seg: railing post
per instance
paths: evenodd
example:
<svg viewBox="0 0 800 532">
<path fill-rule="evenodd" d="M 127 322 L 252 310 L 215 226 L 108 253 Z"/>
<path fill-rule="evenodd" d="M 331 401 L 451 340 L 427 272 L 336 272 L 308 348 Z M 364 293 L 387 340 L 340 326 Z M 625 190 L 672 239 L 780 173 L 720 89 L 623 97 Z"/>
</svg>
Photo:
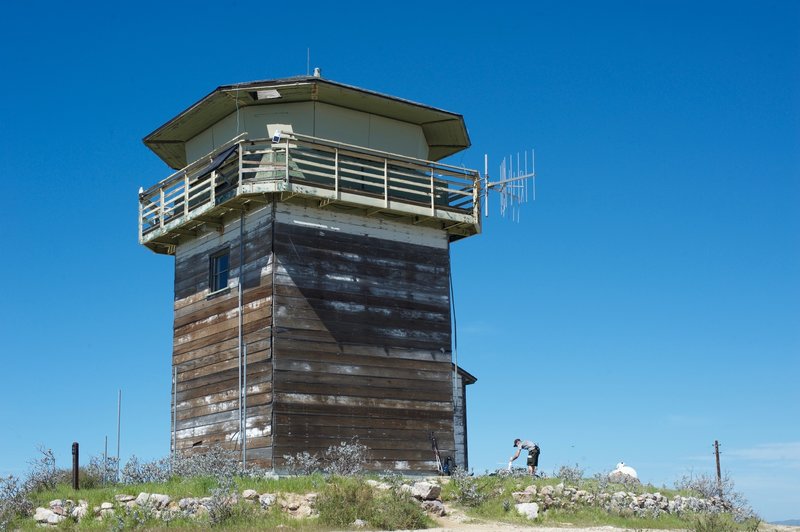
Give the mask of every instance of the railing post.
<svg viewBox="0 0 800 532">
<path fill-rule="evenodd" d="M 384 158 L 384 198 L 385 208 L 389 208 L 389 187 L 388 164 L 388 159 Z"/>
<path fill-rule="evenodd" d="M 210 193 L 210 203 L 212 207 L 216 205 L 216 198 L 215 193 L 216 183 L 217 171 L 213 170 L 211 174 Z"/>
<path fill-rule="evenodd" d="M 138 222 L 139 236 L 139 242 L 142 243 L 143 237 L 143 222 L 144 224 L 143 215 L 143 199 L 141 193 L 139 196 L 139 218 Z"/>
<path fill-rule="evenodd" d="M 243 155 L 244 143 L 240 141 L 239 143 L 238 156 L 238 175 L 237 196 L 241 196 L 243 188 Z"/>
<path fill-rule="evenodd" d="M 430 184 L 431 206 L 431 216 L 435 216 L 435 194 L 434 173 L 434 169 L 435 168 L 431 167 L 431 179 Z"/>
<path fill-rule="evenodd" d="M 286 142 L 285 165 L 285 181 L 288 185 L 290 176 L 289 173 L 289 139 L 287 135 Z"/>
<path fill-rule="evenodd" d="M 184 216 L 188 216 L 189 212 L 189 178 L 187 172 L 184 176 Z"/>
<path fill-rule="evenodd" d="M 163 230 L 164 224 L 165 212 L 164 203 L 165 199 L 164 196 L 164 188 L 160 186 L 159 191 L 160 196 L 159 203 L 159 214 L 160 226 Z"/>
<path fill-rule="evenodd" d="M 473 192 L 473 216 L 477 223 L 480 224 L 480 190 L 481 182 L 479 174 L 478 176 L 472 176 L 473 184 L 472 188 Z"/>
<path fill-rule="evenodd" d="M 340 199 L 339 192 L 339 149 L 335 147 L 334 175 L 334 187 L 335 197 L 338 201 Z"/>
</svg>

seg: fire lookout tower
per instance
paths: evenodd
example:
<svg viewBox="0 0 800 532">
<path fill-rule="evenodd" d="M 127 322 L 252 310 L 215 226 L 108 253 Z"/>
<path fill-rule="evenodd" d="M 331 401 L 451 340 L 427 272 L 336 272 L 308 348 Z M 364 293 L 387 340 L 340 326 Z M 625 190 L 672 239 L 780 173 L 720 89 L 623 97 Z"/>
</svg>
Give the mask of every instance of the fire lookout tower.
<svg viewBox="0 0 800 532">
<path fill-rule="evenodd" d="M 429 435 L 436 435 L 442 457 L 452 456 L 458 466 L 467 467 L 465 387 L 476 379 L 452 363 L 449 243 L 480 232 L 480 173 L 435 162 L 471 145 L 461 115 L 314 76 L 221 86 L 144 138 L 145 144 L 176 172 L 139 194 L 139 241 L 154 252 L 175 256 L 172 421 L 172 452 L 197 452 L 216 444 L 241 451 L 244 462 L 284 470 L 284 456 L 303 451 L 318 452 L 355 436 L 369 448 L 369 469 L 429 472 L 437 469 Z"/>
</svg>

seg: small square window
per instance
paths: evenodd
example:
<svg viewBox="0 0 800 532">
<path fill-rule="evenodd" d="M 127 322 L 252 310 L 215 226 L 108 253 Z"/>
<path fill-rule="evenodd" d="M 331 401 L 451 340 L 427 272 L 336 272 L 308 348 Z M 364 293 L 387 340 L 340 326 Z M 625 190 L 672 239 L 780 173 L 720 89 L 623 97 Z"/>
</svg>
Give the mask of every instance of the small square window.
<svg viewBox="0 0 800 532">
<path fill-rule="evenodd" d="M 229 250 L 224 250 L 226 251 L 216 253 L 210 257 L 210 276 L 209 285 L 211 292 L 215 292 L 227 288 L 229 275 Z"/>
</svg>

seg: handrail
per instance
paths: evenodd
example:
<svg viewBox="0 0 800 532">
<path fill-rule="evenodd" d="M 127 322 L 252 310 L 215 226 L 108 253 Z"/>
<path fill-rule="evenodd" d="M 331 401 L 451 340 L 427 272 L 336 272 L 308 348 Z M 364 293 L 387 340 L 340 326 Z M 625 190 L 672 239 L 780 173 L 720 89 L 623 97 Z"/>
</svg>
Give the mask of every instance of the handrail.
<svg viewBox="0 0 800 532">
<path fill-rule="evenodd" d="M 406 212 L 436 217 L 442 212 L 459 213 L 472 217 L 471 223 L 479 224 L 477 204 L 479 196 L 480 181 L 478 171 L 295 133 L 284 134 L 278 143 L 273 143 L 271 139 L 247 139 L 244 132 L 208 154 L 162 180 L 139 195 L 139 239 L 157 229 L 166 232 L 242 194 L 286 191 L 323 198 L 328 203 L 338 201 L 368 205 L 370 209 Z M 212 168 L 208 163 L 235 145 L 239 146 L 223 161 L 217 160 Z"/>
</svg>

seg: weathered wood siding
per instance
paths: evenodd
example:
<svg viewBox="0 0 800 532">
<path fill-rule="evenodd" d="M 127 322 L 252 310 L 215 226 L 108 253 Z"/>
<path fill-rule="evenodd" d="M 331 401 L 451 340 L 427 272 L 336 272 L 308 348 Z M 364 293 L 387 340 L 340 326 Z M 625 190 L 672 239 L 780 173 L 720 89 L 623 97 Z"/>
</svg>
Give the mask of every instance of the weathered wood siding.
<svg viewBox="0 0 800 532">
<path fill-rule="evenodd" d="M 285 456 L 304 451 L 322 453 L 330 446 L 356 437 L 369 448 L 370 468 L 378 470 L 435 471 L 430 434 L 435 433 L 442 457 L 457 455 L 454 424 L 449 287 L 449 253 L 447 235 L 442 231 L 280 203 L 245 213 L 243 269 L 241 265 L 239 217 L 224 221 L 224 231 L 207 233 L 178 245 L 176 256 L 173 364 L 176 370 L 176 446 L 179 451 L 198 451 L 218 443 L 238 449 L 239 302 L 238 283 L 243 278 L 243 332 L 247 353 L 247 433 L 248 459 L 281 470 Z M 230 288 L 209 294 L 209 258 L 220 249 L 230 250 Z"/>
<path fill-rule="evenodd" d="M 455 394 L 454 401 L 454 428 L 455 450 L 454 460 L 456 465 L 460 468 L 468 470 L 469 466 L 468 460 L 467 425 L 466 386 L 475 382 L 474 377 L 465 373 L 459 368 L 456 378 Z"/>
<path fill-rule="evenodd" d="M 240 244 L 240 219 L 235 216 L 225 221 L 223 232 L 213 231 L 179 245 L 176 249 L 173 365 L 176 370 L 175 410 L 176 418 L 174 429 L 177 451 L 201 450 L 216 443 L 232 449 L 239 449 L 239 282 L 243 281 L 243 337 L 247 355 L 247 415 L 246 419 L 248 458 L 271 467 L 272 453 L 272 372 L 271 349 L 272 301 L 272 213 L 270 207 L 247 213 L 244 231 L 243 268 Z M 210 295 L 209 280 L 210 255 L 221 249 L 228 249 L 230 254 L 230 271 L 228 289 Z"/>
<path fill-rule="evenodd" d="M 368 218 L 343 215 L 279 204 L 275 222 L 274 335 L 274 448 L 275 466 L 280 469 L 284 456 L 303 451 L 320 452 L 356 435 L 370 450 L 370 467 L 378 470 L 435 471 L 429 433 L 435 432 L 442 455 L 454 454 L 449 287 L 449 251 L 445 233 Z"/>
</svg>

